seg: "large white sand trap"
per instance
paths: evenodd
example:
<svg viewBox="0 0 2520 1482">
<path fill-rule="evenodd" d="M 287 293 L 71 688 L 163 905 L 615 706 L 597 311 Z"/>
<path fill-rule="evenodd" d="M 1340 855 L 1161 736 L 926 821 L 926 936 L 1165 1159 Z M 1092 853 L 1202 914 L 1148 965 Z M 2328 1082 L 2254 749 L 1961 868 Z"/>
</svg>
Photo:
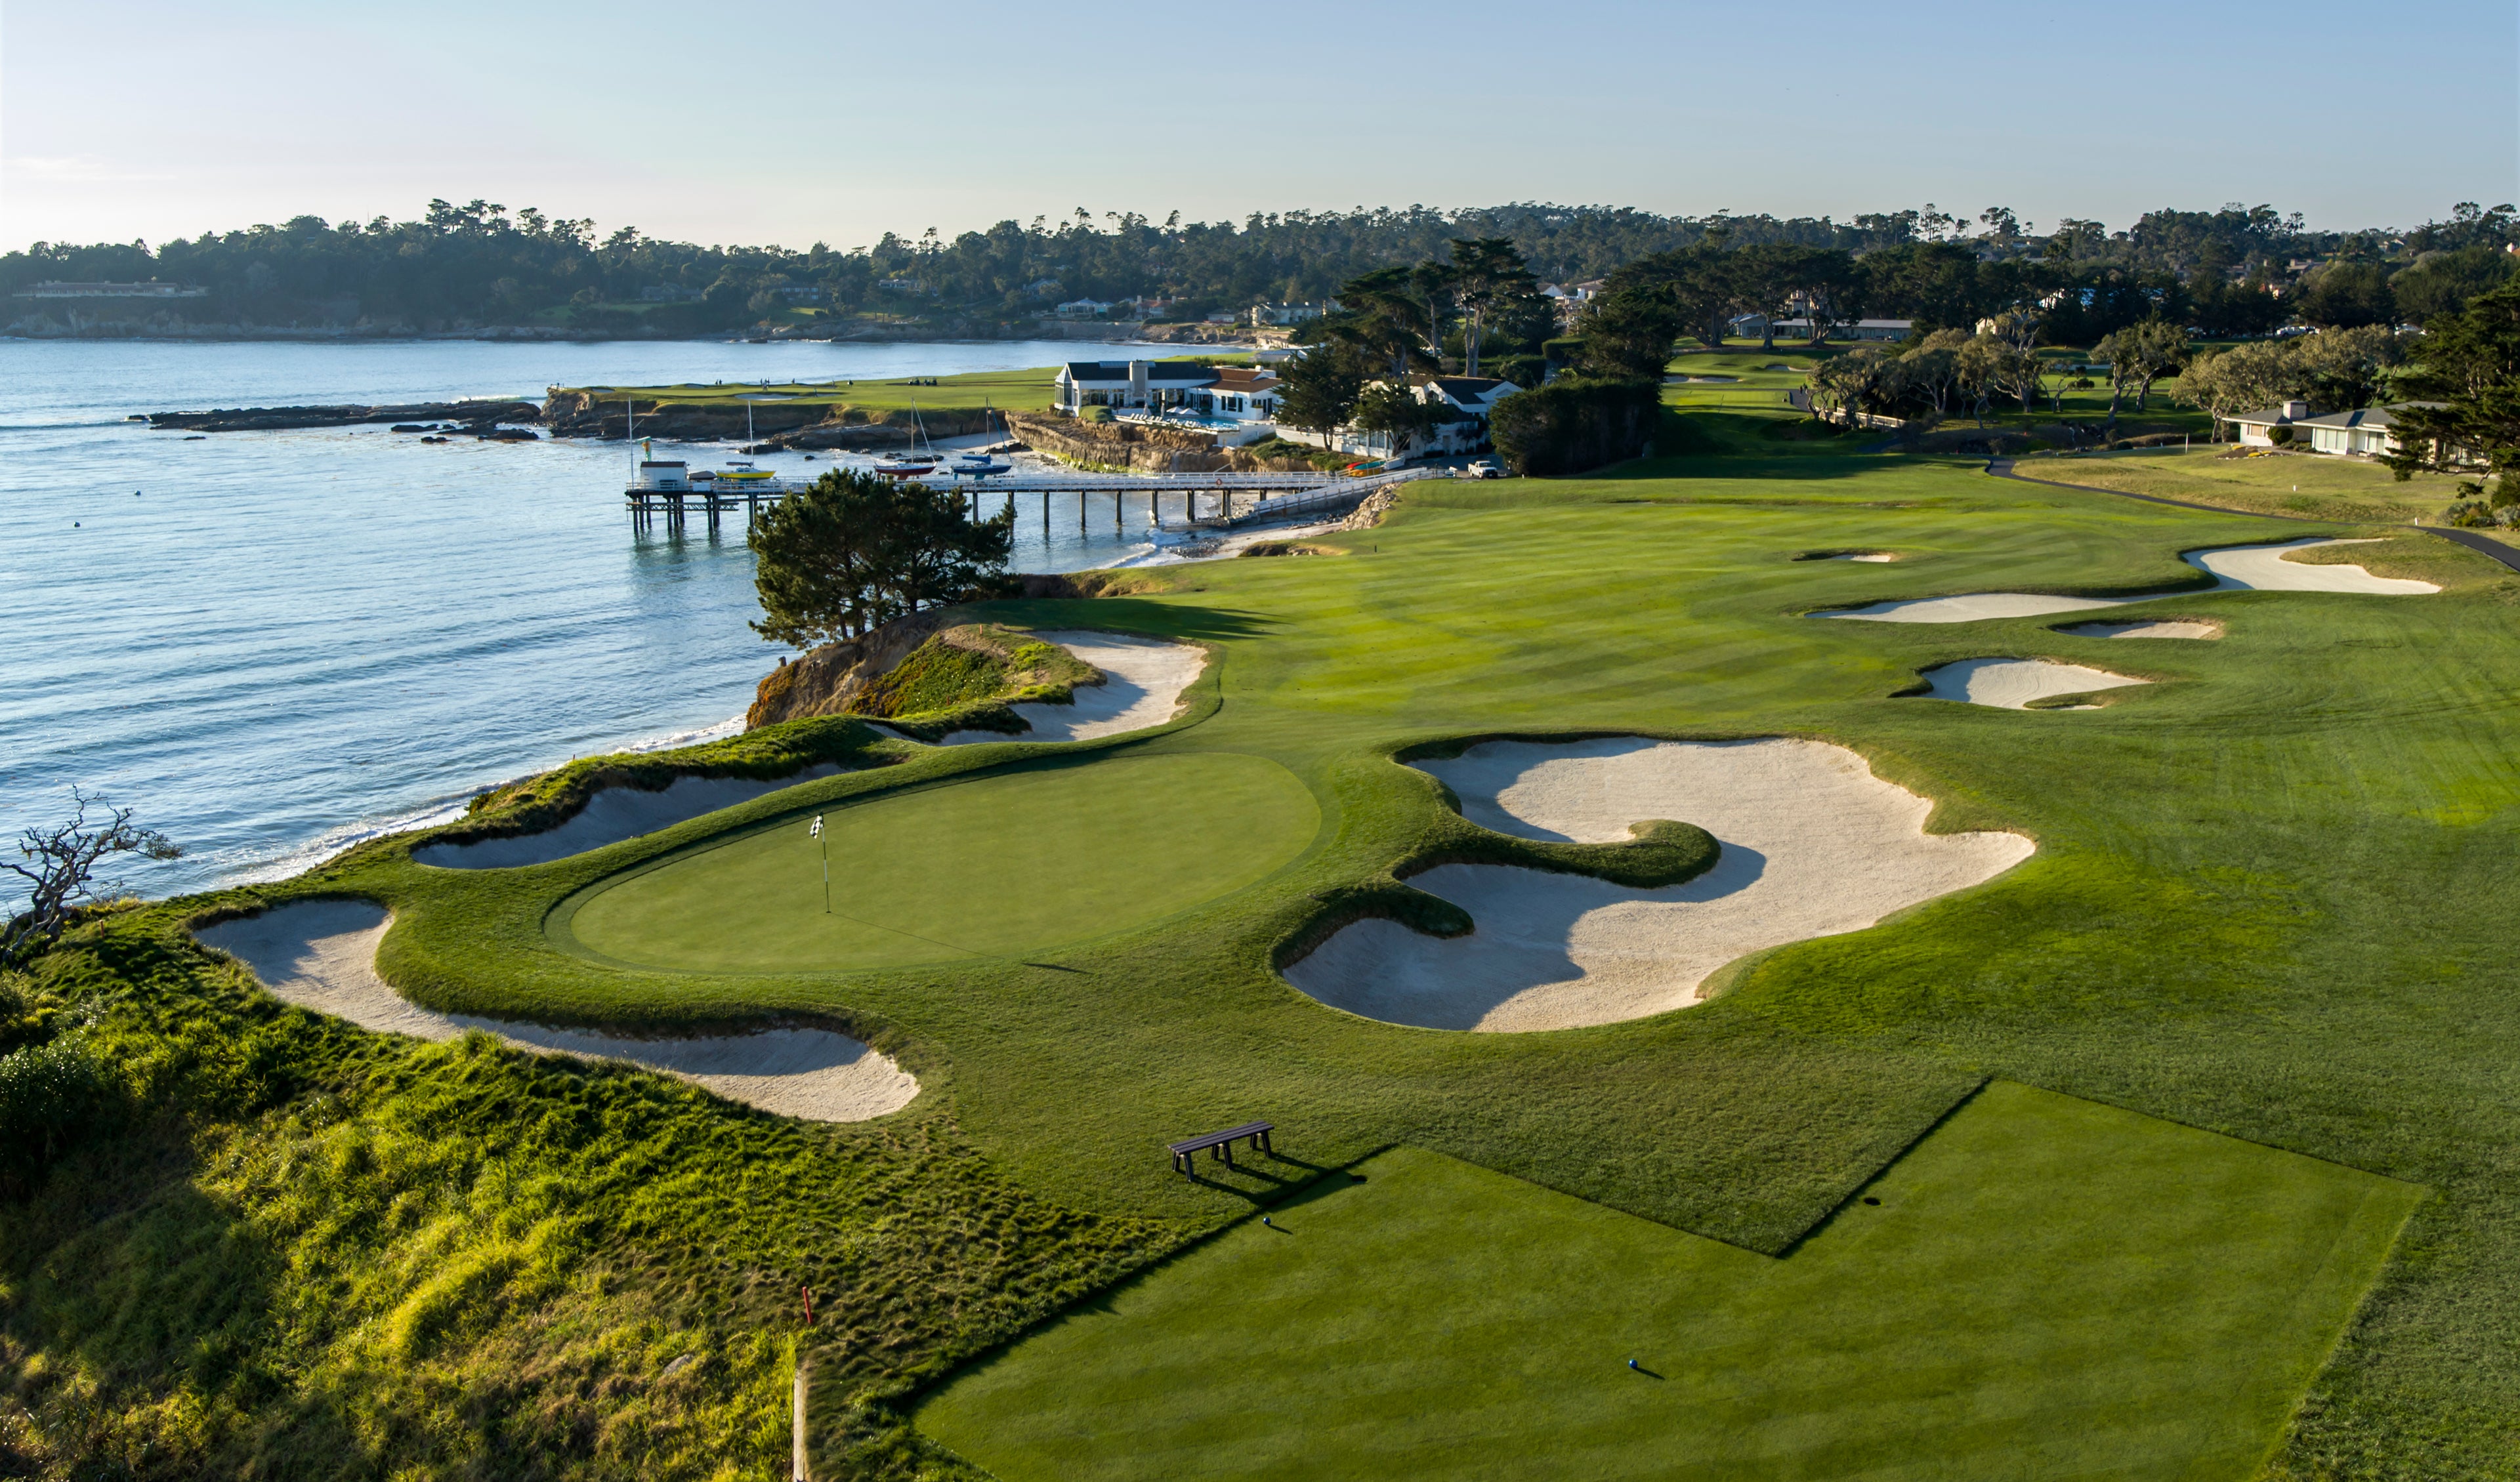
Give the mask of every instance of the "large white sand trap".
<svg viewBox="0 0 2520 1482">
<path fill-rule="evenodd" d="M 1931 697 L 2003 708 L 2024 709 L 2039 699 L 2150 683 L 2146 681 L 2084 666 L 2030 659 L 1984 658 L 1948 663 L 1922 672 Z"/>
<path fill-rule="evenodd" d="M 1058 645 L 1105 675 L 1103 684 L 1074 687 L 1072 704 L 1025 703 L 1010 707 L 1031 727 L 1019 735 L 978 730 L 956 731 L 943 738 L 940 745 L 1009 741 L 1062 741 L 1091 740 L 1164 725 L 1177 715 L 1183 692 L 1197 678 L 1206 661 L 1205 650 L 1152 639 L 1080 630 L 1037 632 L 1032 636 Z"/>
<path fill-rule="evenodd" d="M 2063 627 L 2056 630 L 2070 636 L 2107 638 L 2146 638 L 2191 640 L 2219 640 L 2226 632 L 2222 623 L 2206 620 L 2173 620 L 2152 621 L 2090 622 Z"/>
<path fill-rule="evenodd" d="M 835 763 L 822 763 L 781 780 L 684 777 L 653 792 L 626 786 L 597 789 L 578 813 L 552 828 L 536 833 L 461 843 L 433 843 L 414 849 L 411 856 L 421 864 L 453 869 L 489 869 L 540 865 L 657 831 L 807 781 L 838 774 L 843 769 Z"/>
<path fill-rule="evenodd" d="M 252 917 L 216 923 L 196 933 L 202 943 L 241 958 L 275 995 L 292 1004 L 343 1018 L 372 1030 L 442 1042 L 477 1028 L 526 1050 L 623 1060 L 694 1081 L 717 1094 L 781 1115 L 831 1122 L 865 1120 L 898 1110 L 918 1095 L 918 1082 L 888 1057 L 846 1036 L 820 1029 L 787 1028 L 719 1036 L 652 1039 L 436 1012 L 406 1002 L 375 972 L 375 952 L 391 920 L 382 907 L 360 901 L 321 900 L 287 904 Z"/>
<path fill-rule="evenodd" d="M 1411 883 L 1464 907 L 1477 928 L 1464 938 L 1435 939 L 1382 919 L 1353 922 L 1285 971 L 1293 985 L 1325 1003 L 1375 1019 L 1426 1027 L 1490 1031 L 1540 1030 L 1619 1021 L 1691 1005 L 1708 975 L 1743 956 L 1795 941 L 1862 929 L 1896 912 L 1992 878 L 2035 852 L 2030 838 L 2009 831 L 1926 835 L 1931 802 L 1873 776 L 1861 755 L 1833 744 L 1788 740 L 1686 744 L 1626 738 L 1566 744 L 1484 742 L 1456 759 L 1420 764 L 1454 788 L 1471 822 L 1528 838 L 1624 840 L 1633 823 L 1662 819 L 1692 822 L 1717 837 L 1723 849 L 1713 870 L 1684 884 L 1642 891 L 1587 877 L 1507 867 L 1448 865 L 1413 876 Z"/>
<path fill-rule="evenodd" d="M 2225 548 L 2184 553 L 2182 559 L 2218 578 L 2210 591 L 2256 590 L 2355 593 L 2368 595 L 2417 595 L 2437 593 L 2441 588 L 2426 581 L 2375 576 L 2358 564 L 2311 564 L 2290 560 L 2287 553 L 2319 547 L 2371 542 L 2312 538 L 2276 544 Z M 1947 623 L 2038 615 L 2117 606 L 2173 597 L 2201 595 L 2198 589 L 2117 598 L 2086 598 L 2021 593 L 1975 594 L 1904 602 L 1885 602 L 1863 607 L 1816 613 L 1820 617 L 1897 622 Z"/>
</svg>

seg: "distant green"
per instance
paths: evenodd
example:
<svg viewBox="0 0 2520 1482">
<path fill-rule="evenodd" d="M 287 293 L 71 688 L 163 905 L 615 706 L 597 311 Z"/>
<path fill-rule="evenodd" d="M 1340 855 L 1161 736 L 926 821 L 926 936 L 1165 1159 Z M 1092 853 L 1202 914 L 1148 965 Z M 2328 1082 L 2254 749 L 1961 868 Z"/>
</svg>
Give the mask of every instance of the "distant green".
<svg viewBox="0 0 2520 1482">
<path fill-rule="evenodd" d="M 1003 1479 L 1534 1478 L 2237 1478 L 2254 1474 L 2421 1190 L 2411 1186 L 2066 1097 L 1997 1082 L 1782 1260 L 1691 1235 L 1416 1147 L 1396 1148 L 1277 1212 L 1272 1229 L 1253 1220 L 1060 1322 L 940 1392 L 918 1415 L 922 1429 Z"/>
<path fill-rule="evenodd" d="M 885 794 L 827 813 L 827 838 L 811 838 L 804 815 L 593 890 L 555 926 L 605 956 L 648 966 L 733 971 L 845 969 L 999 956 L 1043 949 L 1151 921 L 1256 881 L 1300 855 L 1319 827 L 1319 811 L 1299 779 L 1272 760 L 1231 753 L 1118 759 L 1086 766 L 1055 764 L 905 794 Z M 821 862 L 826 844 L 832 863 L 832 907 L 826 915 Z M 1185 830 L 1180 822 L 1194 813 L 1213 829 Z"/>
</svg>

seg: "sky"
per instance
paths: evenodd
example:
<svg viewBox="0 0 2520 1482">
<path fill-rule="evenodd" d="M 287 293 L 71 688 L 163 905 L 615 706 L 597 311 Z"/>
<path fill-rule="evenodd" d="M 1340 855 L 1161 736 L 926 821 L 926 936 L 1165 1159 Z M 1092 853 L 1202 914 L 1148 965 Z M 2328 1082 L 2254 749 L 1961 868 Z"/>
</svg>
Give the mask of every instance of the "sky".
<svg viewBox="0 0 2520 1482">
<path fill-rule="evenodd" d="M 1802 0 L 1794 5 L 1458 0 L 1436 6 L 1293 0 L 1213 7 L 1076 7 L 1024 3 L 553 6 L 158 3 L 0 0 L 0 250 L 38 242 L 160 241 L 312 214 L 332 220 L 418 216 L 431 198 L 490 202 L 698 243 L 854 246 L 1077 210 L 1240 220 L 1251 212 L 1545 201 L 1688 214 L 1852 215 L 1925 204 L 1971 215 L 2003 204 L 2043 232 L 2066 214 L 2124 228 L 2145 209 L 2269 202 L 2320 228 L 2415 225 L 2458 202 L 2520 200 L 2520 7 L 2507 0 L 2299 0 L 2280 8 L 2201 0 L 2084 6 L 1969 0 Z"/>
</svg>

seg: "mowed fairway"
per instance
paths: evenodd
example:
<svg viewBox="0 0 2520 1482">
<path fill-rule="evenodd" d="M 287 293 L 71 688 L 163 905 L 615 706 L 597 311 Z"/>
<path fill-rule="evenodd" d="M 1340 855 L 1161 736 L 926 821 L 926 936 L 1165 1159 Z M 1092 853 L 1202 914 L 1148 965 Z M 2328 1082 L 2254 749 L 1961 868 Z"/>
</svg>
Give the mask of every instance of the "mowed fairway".
<svg viewBox="0 0 2520 1482">
<path fill-rule="evenodd" d="M 964 1375 L 920 1412 L 922 1429 L 1005 1479 L 1239 1477 L 1653 1478 L 2241 1478 L 2254 1474 L 2421 1191 L 2412 1186 L 2018 1085 L 1995 1083 L 1873 1185 L 1781 1261 L 1685 1234 L 1420 1149 L 1401 1147 L 1278 1212 L 1273 1229 L 1251 1222 Z"/>
<path fill-rule="evenodd" d="M 841 970 L 1017 954 L 1078 941 L 1161 918 L 1257 881 L 1296 858 L 1318 831 L 1320 813 L 1305 785 L 1279 763 L 1234 752 L 1100 760 L 1023 769 L 830 810 L 825 841 L 813 839 L 802 817 L 597 886 L 555 919 L 554 928 L 596 954 L 639 965 L 710 971 Z M 831 909 L 825 913 L 822 844 L 831 858 Z"/>
</svg>

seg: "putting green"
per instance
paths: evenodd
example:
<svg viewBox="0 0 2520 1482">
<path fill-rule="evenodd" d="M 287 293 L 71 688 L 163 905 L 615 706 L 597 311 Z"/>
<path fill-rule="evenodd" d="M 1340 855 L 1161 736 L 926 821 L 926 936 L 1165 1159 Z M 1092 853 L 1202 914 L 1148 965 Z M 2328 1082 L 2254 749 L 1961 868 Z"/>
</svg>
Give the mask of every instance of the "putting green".
<svg viewBox="0 0 2520 1482">
<path fill-rule="evenodd" d="M 836 808 L 827 814 L 832 912 L 825 915 L 821 849 L 801 819 L 600 884 L 555 920 L 555 929 L 608 958 L 662 967 L 726 971 L 866 968 L 1035 952 L 1154 921 L 1260 880 L 1297 857 L 1317 833 L 1321 817 L 1309 789 L 1282 765 L 1253 755 L 1210 753 L 1120 759 L 1017 771 Z"/>
<path fill-rule="evenodd" d="M 1864 1478 L 2248 1477 L 2260 1466 L 2421 1190 L 2411 1186 L 2054 1094 L 2000 1083 L 1987 1089 L 1818 1234 L 1781 1261 L 1694 1236 L 1420 1149 L 1400 1147 L 1275 1215 L 1276 1230 L 1250 1222 L 962 1376 L 922 1407 L 920 1427 L 1009 1482 L 1033 1478 L 1313 1477 Z"/>
</svg>

